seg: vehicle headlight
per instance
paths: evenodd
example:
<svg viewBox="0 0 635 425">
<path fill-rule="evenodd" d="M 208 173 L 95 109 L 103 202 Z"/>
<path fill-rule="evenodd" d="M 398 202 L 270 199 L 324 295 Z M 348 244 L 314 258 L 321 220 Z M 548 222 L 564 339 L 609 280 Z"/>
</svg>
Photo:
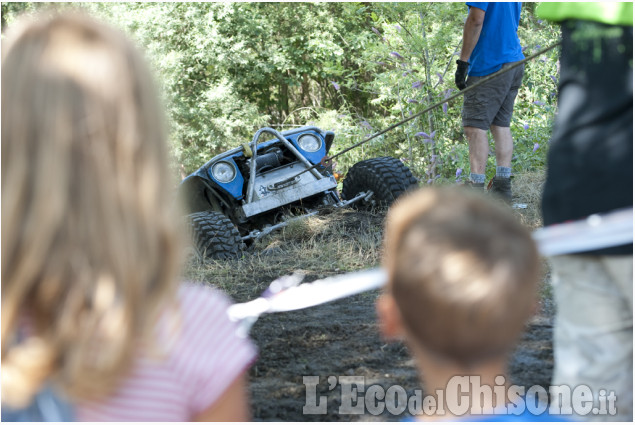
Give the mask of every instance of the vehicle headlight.
<svg viewBox="0 0 635 425">
<path fill-rule="evenodd" d="M 216 163 L 212 167 L 212 175 L 218 182 L 223 183 L 228 183 L 234 180 L 236 176 L 236 169 L 234 165 L 228 162 L 221 161 Z"/>
<path fill-rule="evenodd" d="M 300 148 L 307 152 L 316 152 L 321 148 L 322 144 L 321 140 L 316 136 L 312 134 L 305 134 L 300 136 L 298 140 L 298 144 Z"/>
</svg>

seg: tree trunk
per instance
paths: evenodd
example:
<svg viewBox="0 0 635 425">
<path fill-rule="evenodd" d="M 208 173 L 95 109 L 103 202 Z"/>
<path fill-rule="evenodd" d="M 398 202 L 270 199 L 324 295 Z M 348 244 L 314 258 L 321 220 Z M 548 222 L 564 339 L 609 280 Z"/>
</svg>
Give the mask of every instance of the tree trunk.
<svg viewBox="0 0 635 425">
<path fill-rule="evenodd" d="M 283 81 L 280 85 L 279 113 L 281 122 L 285 120 L 289 113 L 289 91 L 288 84 Z"/>
<path fill-rule="evenodd" d="M 302 92 L 302 107 L 307 107 L 311 105 L 310 94 L 309 92 L 310 88 L 308 74 L 305 72 L 302 77 L 302 84 L 301 88 Z"/>
</svg>

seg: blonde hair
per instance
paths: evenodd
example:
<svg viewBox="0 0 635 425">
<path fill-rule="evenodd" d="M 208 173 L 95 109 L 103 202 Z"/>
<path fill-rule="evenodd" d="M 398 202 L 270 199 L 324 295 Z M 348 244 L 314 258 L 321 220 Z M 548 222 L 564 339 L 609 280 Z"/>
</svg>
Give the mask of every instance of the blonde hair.
<svg viewBox="0 0 635 425">
<path fill-rule="evenodd" d="M 163 117 L 149 72 L 141 55 L 124 35 L 82 14 L 39 16 L 11 29 L 3 47 L 2 87 L 2 402 L 17 405 L 25 404 L 46 379 L 59 386 L 72 397 L 87 398 L 106 395 L 129 368 L 133 352 L 155 320 L 160 309 L 175 291 L 180 262 L 180 242 L 170 191 L 174 184 L 168 173 L 166 137 Z M 25 317 L 29 326 L 24 339 L 17 336 Z"/>
<path fill-rule="evenodd" d="M 388 213 L 384 245 L 384 263 L 389 275 L 389 288 L 399 309 L 404 326 L 419 346 L 436 356 L 469 367 L 482 361 L 504 356 L 512 348 L 532 310 L 537 287 L 539 268 L 539 257 L 530 233 L 510 212 L 476 195 L 459 189 L 421 189 L 398 201 Z"/>
</svg>

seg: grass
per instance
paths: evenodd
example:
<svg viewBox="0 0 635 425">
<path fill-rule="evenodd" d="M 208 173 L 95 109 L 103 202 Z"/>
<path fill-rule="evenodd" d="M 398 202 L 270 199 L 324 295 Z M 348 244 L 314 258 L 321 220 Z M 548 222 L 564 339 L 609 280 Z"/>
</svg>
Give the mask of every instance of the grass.
<svg viewBox="0 0 635 425">
<path fill-rule="evenodd" d="M 307 282 L 333 275 L 375 267 L 380 263 L 383 232 L 384 214 L 380 212 L 373 213 L 345 208 L 333 210 L 326 213 L 291 222 L 288 226 L 257 241 L 251 249 L 244 254 L 242 259 L 230 261 L 190 262 L 185 269 L 185 278 L 192 281 L 206 282 L 226 292 L 238 303 L 257 298 L 268 285 L 278 277 L 299 272 L 304 274 Z M 528 208 L 512 210 L 521 222 L 532 230 L 542 226 L 540 202 L 545 173 L 534 172 L 515 176 L 513 181 L 514 203 L 526 203 Z M 550 286 L 544 278 L 540 294 L 550 297 Z M 545 261 L 545 277 L 550 272 Z"/>
<path fill-rule="evenodd" d="M 541 198 L 546 176 L 544 171 L 539 172 L 529 172 L 517 175 L 513 177 L 512 187 L 514 195 L 514 202 L 527 204 L 527 209 L 522 209 L 514 210 L 515 214 L 519 217 L 522 223 L 533 230 L 543 226 L 541 207 Z"/>
<path fill-rule="evenodd" d="M 244 254 L 242 259 L 230 261 L 210 261 L 203 263 L 195 260 L 190 262 L 185 269 L 185 276 L 187 280 L 207 282 L 223 290 L 239 302 L 255 298 L 277 277 L 297 272 L 304 273 L 306 281 L 377 266 L 380 260 L 383 215 L 349 209 L 342 209 L 323 216 L 315 216 L 293 222 L 281 231 L 275 232 L 257 241 L 251 249 Z"/>
</svg>

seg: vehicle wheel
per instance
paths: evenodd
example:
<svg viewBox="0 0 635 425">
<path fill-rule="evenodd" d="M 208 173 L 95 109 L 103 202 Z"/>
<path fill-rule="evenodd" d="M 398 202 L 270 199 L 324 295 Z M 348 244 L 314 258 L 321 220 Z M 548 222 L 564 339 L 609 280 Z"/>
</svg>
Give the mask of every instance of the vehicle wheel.
<svg viewBox="0 0 635 425">
<path fill-rule="evenodd" d="M 401 195 L 410 189 L 418 187 L 418 182 L 411 172 L 399 159 L 391 157 L 380 157 L 359 162 L 353 165 L 348 172 L 343 182 L 342 195 L 345 200 L 349 200 L 353 198 L 361 192 L 371 190 L 374 194 L 371 203 L 366 205 L 362 202 L 358 202 L 353 205 L 370 207 L 375 206 L 384 207 L 388 207 Z"/>
<path fill-rule="evenodd" d="M 222 213 L 214 211 L 205 211 L 203 212 L 193 213 L 188 216 L 192 232 L 192 240 L 195 248 L 201 259 L 227 259 L 238 258 L 245 247 L 239 232 L 232 222 Z"/>
</svg>

